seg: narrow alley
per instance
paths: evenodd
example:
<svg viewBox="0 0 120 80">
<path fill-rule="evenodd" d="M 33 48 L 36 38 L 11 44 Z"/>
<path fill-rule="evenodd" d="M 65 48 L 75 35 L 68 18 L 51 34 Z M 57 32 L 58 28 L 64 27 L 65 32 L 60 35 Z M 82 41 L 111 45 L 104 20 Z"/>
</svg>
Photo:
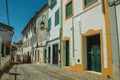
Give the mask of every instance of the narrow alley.
<svg viewBox="0 0 120 80">
<path fill-rule="evenodd" d="M 8 69 L 4 72 L 3 73 L 1 77 L 0 75 L 1 80 L 107 80 L 107 79 L 97 75 L 94 75 L 85 73 L 81 73 L 65 70 L 59 69 L 55 67 L 51 67 L 46 65 L 34 64 L 13 64 L 15 65 L 10 65 Z"/>
<path fill-rule="evenodd" d="M 120 0 L 0 0 L 0 80 L 120 80 L 120 14 Z"/>
</svg>

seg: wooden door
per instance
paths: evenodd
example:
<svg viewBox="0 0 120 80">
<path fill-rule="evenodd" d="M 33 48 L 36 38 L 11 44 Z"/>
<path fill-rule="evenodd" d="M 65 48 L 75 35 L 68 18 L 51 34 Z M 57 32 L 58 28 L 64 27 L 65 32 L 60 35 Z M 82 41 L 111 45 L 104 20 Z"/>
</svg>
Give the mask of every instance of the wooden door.
<svg viewBox="0 0 120 80">
<path fill-rule="evenodd" d="M 100 35 L 95 35 L 87 37 L 87 69 L 92 71 L 101 72 L 101 56 L 100 43 Z"/>
</svg>

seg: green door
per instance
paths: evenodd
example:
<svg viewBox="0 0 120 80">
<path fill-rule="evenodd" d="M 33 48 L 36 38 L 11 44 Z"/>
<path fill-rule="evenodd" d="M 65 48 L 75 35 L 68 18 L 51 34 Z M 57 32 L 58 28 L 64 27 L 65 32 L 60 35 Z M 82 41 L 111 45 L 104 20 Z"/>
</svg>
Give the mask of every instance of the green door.
<svg viewBox="0 0 120 80">
<path fill-rule="evenodd" d="M 95 36 L 91 36 L 87 37 L 87 64 L 88 70 L 99 72 L 101 72 L 101 57 L 100 44 L 100 35 L 93 35 Z"/>
<path fill-rule="evenodd" d="M 66 47 L 65 52 L 65 66 L 69 66 L 69 41 L 68 39 L 65 43 L 65 49 Z"/>
<path fill-rule="evenodd" d="M 44 51 L 44 63 L 46 63 L 46 48 Z"/>
<path fill-rule="evenodd" d="M 48 47 L 48 63 L 52 62 L 51 61 L 51 47 Z"/>
<path fill-rule="evenodd" d="M 56 45 L 53 45 L 53 64 L 58 65 L 58 44 L 54 44 Z"/>
<path fill-rule="evenodd" d="M 92 45 L 92 50 L 91 48 L 92 52 L 91 58 L 92 60 L 92 70 L 94 71 L 101 72 L 101 61 L 100 48 L 99 49 L 98 45 Z"/>
</svg>

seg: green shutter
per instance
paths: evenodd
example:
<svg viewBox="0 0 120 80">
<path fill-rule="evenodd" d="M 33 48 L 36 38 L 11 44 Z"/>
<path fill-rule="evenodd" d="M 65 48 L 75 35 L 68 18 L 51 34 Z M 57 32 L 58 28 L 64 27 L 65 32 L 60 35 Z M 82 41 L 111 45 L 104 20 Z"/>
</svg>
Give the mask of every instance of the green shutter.
<svg viewBox="0 0 120 80">
<path fill-rule="evenodd" d="M 51 28 L 51 17 L 48 21 L 48 32 Z"/>
<path fill-rule="evenodd" d="M 86 6 L 93 2 L 94 1 L 96 0 L 85 0 L 84 3 L 85 7 Z"/>
<path fill-rule="evenodd" d="M 67 40 L 66 43 L 66 66 L 69 66 L 69 40 Z"/>
<path fill-rule="evenodd" d="M 99 49 L 98 45 L 92 45 L 92 51 L 93 53 L 91 58 L 92 60 L 92 70 L 94 71 L 101 72 L 101 61 L 100 48 Z"/>
<path fill-rule="evenodd" d="M 59 24 L 59 8 L 55 13 L 55 26 Z"/>
<path fill-rule="evenodd" d="M 66 17 L 72 16 L 72 2 L 70 2 L 70 3 L 66 5 Z"/>
</svg>

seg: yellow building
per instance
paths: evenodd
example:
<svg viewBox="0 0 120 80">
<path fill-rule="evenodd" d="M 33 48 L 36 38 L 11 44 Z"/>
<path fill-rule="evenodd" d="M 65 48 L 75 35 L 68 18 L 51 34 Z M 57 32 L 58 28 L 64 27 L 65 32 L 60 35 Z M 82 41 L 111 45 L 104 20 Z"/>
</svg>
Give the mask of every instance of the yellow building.
<svg viewBox="0 0 120 80">
<path fill-rule="evenodd" d="M 107 0 L 63 0 L 62 4 L 63 8 L 63 15 L 62 40 L 62 69 L 64 69 L 82 72 L 89 73 L 97 74 L 103 76 L 110 78 L 114 77 L 113 76 L 112 65 L 112 55 L 111 42 L 110 29 L 110 25 L 108 13 L 108 4 Z"/>
</svg>

